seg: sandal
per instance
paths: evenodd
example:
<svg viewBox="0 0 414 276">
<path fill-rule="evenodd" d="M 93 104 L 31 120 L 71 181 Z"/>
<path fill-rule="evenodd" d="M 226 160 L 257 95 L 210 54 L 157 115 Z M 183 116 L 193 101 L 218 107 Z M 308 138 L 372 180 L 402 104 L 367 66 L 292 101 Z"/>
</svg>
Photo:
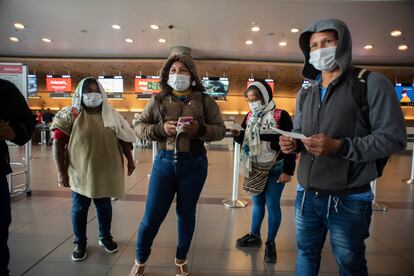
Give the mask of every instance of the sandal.
<svg viewBox="0 0 414 276">
<path fill-rule="evenodd" d="M 136 259 L 135 262 L 130 274 L 130 276 L 144 276 L 144 272 L 146 264 L 147 263 L 142 264 L 138 263 Z"/>
<path fill-rule="evenodd" d="M 183 267 L 185 266 L 187 269 L 185 270 L 188 270 L 188 268 L 186 267 L 188 263 L 187 259 L 184 263 L 180 264 L 177 263 L 177 259 L 175 259 L 175 266 L 179 268 L 180 269 L 180 273 L 176 273 L 176 276 L 188 276 L 189 274 L 189 272 L 184 271 Z"/>
</svg>

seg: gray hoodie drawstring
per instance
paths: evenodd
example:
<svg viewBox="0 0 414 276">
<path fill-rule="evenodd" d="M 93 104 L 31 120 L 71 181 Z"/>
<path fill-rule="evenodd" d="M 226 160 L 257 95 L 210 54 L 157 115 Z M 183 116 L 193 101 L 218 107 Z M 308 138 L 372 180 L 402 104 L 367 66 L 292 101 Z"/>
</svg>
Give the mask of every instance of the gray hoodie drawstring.
<svg viewBox="0 0 414 276">
<path fill-rule="evenodd" d="M 329 217 L 330 213 L 330 209 L 332 197 L 330 194 L 328 201 L 327 212 L 327 220 Z"/>
<path fill-rule="evenodd" d="M 304 191 L 304 192 L 301 204 L 300 215 L 303 215 L 303 212 L 305 200 L 307 192 L 306 188 Z"/>
</svg>

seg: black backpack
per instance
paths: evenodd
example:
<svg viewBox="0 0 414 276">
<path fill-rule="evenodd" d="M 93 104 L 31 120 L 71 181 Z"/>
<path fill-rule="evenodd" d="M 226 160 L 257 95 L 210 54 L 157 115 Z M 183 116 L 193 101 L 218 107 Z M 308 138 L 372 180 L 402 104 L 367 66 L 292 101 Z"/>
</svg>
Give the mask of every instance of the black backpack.
<svg viewBox="0 0 414 276">
<path fill-rule="evenodd" d="M 371 130 L 371 125 L 369 119 L 369 112 L 367 84 L 368 77 L 371 72 L 365 69 L 353 67 L 352 70 L 353 79 L 352 92 L 355 101 L 358 105 L 362 113 L 364 119 L 365 125 L 367 129 Z M 383 175 L 383 171 L 389 159 L 389 155 L 388 157 L 380 158 L 375 160 L 377 172 L 377 179 Z M 302 93 L 300 99 L 300 107 L 301 109 L 306 96 L 311 89 L 311 85 L 307 85 L 302 89 Z"/>
</svg>

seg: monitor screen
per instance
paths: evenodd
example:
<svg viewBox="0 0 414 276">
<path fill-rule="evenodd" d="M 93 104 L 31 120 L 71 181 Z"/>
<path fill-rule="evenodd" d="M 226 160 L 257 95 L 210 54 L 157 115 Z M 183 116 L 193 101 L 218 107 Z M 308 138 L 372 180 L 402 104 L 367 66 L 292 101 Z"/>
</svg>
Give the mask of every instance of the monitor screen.
<svg viewBox="0 0 414 276">
<path fill-rule="evenodd" d="M 160 80 L 159 76 L 146 76 L 140 75 L 142 76 L 136 76 L 134 82 L 135 92 L 137 92 L 137 98 L 150 98 L 152 95 L 160 92 Z"/>
<path fill-rule="evenodd" d="M 226 97 L 228 93 L 229 83 L 229 79 L 226 77 L 221 77 L 223 78 L 217 77 L 204 77 L 202 81 L 202 83 L 205 88 L 207 94 L 213 97 L 217 97 L 219 98 Z"/>
<path fill-rule="evenodd" d="M 121 76 L 99 76 L 98 79 L 99 82 L 103 87 L 106 93 L 122 93 L 124 92 L 123 81 L 123 77 Z"/>
<path fill-rule="evenodd" d="M 72 87 L 71 86 L 71 79 L 70 75 L 47 75 L 46 77 L 46 81 L 47 91 L 58 92 L 70 92 Z"/>
<path fill-rule="evenodd" d="M 414 84 L 410 85 L 406 84 L 396 83 L 394 87 L 398 102 L 399 101 L 401 105 L 402 106 L 414 106 Z"/>
<path fill-rule="evenodd" d="M 274 80 L 272 79 L 265 79 L 265 80 L 270 86 L 272 90 L 273 95 L 274 93 Z M 255 80 L 256 79 L 250 78 L 249 78 L 247 83 L 247 87 L 245 88 L 248 88 Z"/>
<path fill-rule="evenodd" d="M 28 90 L 29 96 L 35 95 L 36 94 L 38 89 L 37 84 L 37 79 L 36 75 L 28 75 Z"/>
</svg>

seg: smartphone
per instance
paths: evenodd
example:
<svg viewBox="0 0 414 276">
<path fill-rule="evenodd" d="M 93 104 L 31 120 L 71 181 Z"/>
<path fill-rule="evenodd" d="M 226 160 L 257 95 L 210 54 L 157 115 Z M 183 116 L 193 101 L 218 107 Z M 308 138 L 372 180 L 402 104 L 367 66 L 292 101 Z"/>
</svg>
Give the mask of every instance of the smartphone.
<svg viewBox="0 0 414 276">
<path fill-rule="evenodd" d="M 177 126 L 179 126 L 190 125 L 193 120 L 193 117 L 189 116 L 184 116 L 186 117 L 179 117 L 177 122 Z"/>
</svg>

